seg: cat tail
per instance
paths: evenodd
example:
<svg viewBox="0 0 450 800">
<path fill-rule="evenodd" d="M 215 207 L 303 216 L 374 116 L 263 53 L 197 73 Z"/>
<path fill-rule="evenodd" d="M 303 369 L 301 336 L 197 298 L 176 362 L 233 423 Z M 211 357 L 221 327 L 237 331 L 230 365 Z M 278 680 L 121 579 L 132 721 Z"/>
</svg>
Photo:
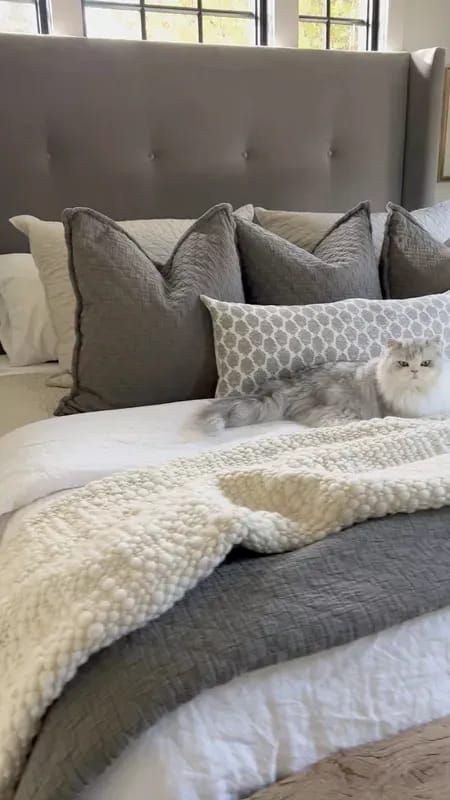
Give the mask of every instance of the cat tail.
<svg viewBox="0 0 450 800">
<path fill-rule="evenodd" d="M 282 396 L 270 389 L 266 394 L 233 397 L 214 400 L 204 409 L 200 412 L 199 421 L 202 428 L 209 434 L 217 433 L 226 428 L 240 427 L 253 424 L 279 420 L 283 419 L 285 407 Z"/>
</svg>

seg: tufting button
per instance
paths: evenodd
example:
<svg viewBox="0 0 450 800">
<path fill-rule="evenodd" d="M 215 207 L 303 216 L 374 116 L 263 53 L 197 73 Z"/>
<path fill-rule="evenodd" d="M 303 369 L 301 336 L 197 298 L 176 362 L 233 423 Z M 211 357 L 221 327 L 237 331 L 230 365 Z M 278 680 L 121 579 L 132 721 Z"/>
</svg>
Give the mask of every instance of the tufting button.
<svg viewBox="0 0 450 800">
<path fill-rule="evenodd" d="M 243 158 L 247 160 L 249 158 L 249 154 L 248 151 L 244 151 L 242 154 Z"/>
<path fill-rule="evenodd" d="M 328 150 L 328 155 L 331 159 L 335 154 L 335 150 L 334 149 L 330 147 Z"/>
<path fill-rule="evenodd" d="M 154 160 L 156 159 L 156 156 L 154 152 L 150 152 L 149 155 L 149 160 L 153 161 Z"/>
</svg>

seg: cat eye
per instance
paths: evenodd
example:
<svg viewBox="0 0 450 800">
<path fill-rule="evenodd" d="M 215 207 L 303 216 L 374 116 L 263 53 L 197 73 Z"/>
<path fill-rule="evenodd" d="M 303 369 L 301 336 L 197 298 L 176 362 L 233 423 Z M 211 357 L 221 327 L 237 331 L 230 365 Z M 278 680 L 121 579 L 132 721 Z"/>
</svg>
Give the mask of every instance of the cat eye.
<svg viewBox="0 0 450 800">
<path fill-rule="evenodd" d="M 398 365 L 401 367 L 407 367 L 409 366 L 409 362 L 405 361 L 398 361 Z"/>
<path fill-rule="evenodd" d="M 425 360 L 421 362 L 420 366 L 423 367 L 429 367 L 431 364 L 432 363 L 431 360 Z"/>
</svg>

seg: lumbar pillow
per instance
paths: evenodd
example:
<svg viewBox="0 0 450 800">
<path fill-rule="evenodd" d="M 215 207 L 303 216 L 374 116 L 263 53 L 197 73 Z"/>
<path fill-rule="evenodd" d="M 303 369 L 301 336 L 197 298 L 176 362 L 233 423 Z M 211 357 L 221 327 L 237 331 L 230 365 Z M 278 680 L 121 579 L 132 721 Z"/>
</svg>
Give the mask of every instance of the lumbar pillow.
<svg viewBox="0 0 450 800">
<path fill-rule="evenodd" d="M 413 215 L 401 207 L 393 204 L 389 204 L 384 244 L 383 247 L 381 276 L 383 292 L 386 297 L 397 298 L 408 298 L 444 292 L 450 289 L 450 248 L 436 239 L 415 219 Z"/>
<path fill-rule="evenodd" d="M 211 322 L 199 296 L 203 291 L 218 299 L 240 302 L 244 300 L 238 254 L 235 243 L 235 222 L 230 205 L 219 205 L 207 212 L 183 236 L 165 265 L 158 267 L 136 240 L 119 225 L 103 215 L 88 209 L 65 210 L 63 217 L 69 253 L 69 269 L 77 300 L 76 337 L 73 364 L 73 389 L 56 411 L 60 414 L 161 403 L 213 396 L 217 378 Z"/>
<path fill-rule="evenodd" d="M 70 373 L 75 337 L 74 323 L 75 315 L 75 299 L 68 271 L 68 257 L 62 222 L 44 221 L 29 215 L 14 216 L 10 221 L 14 226 L 28 237 L 31 251 L 40 274 L 45 290 L 51 318 L 58 342 L 58 360 L 62 372 Z M 177 242 L 193 224 L 195 220 L 189 219 L 151 219 L 125 221 L 117 223 L 133 237 L 155 263 L 165 263 L 169 258 Z M 253 206 L 249 205 L 236 210 L 236 214 L 248 220 L 253 219 Z M 63 376 L 61 384 L 70 386 L 69 376 Z"/>
<path fill-rule="evenodd" d="M 249 303 L 282 305 L 287 304 L 305 304 L 336 301 L 352 297 L 380 298 L 381 294 L 377 264 L 372 241 L 369 208 L 368 203 L 362 203 L 337 221 L 310 253 L 253 223 L 237 220 L 238 240 L 246 299 Z"/>
<path fill-rule="evenodd" d="M 275 211 L 257 207 L 254 210 L 255 219 L 265 228 L 298 246 L 312 252 L 331 226 L 337 222 L 341 215 L 336 213 L 295 212 L 289 211 Z M 432 207 L 423 208 L 411 212 L 413 217 L 436 239 L 441 242 L 445 242 L 450 239 L 450 201 L 443 201 Z M 387 214 L 383 212 L 376 212 L 371 214 L 372 233 L 376 259 L 380 259 L 382 248 Z"/>
<path fill-rule="evenodd" d="M 233 394 L 251 394 L 270 379 L 289 377 L 302 368 L 328 362 L 368 360 L 379 356 L 388 339 L 441 337 L 445 356 L 450 358 L 450 292 L 443 294 L 408 300 L 380 300 L 352 299 L 334 303 L 305 306 L 254 306 L 216 301 L 207 297 L 201 298 L 211 312 L 213 322 L 216 360 L 219 378 L 215 396 L 224 397 Z"/>
</svg>

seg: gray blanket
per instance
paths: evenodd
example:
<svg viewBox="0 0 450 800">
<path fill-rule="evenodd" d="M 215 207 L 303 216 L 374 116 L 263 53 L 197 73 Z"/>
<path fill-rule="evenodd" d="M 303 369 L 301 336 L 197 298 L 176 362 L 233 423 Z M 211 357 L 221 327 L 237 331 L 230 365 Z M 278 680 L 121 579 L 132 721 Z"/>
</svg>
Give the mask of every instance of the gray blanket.
<svg viewBox="0 0 450 800">
<path fill-rule="evenodd" d="M 276 556 L 255 556 L 239 549 L 213 574 L 162 617 L 98 653 L 85 664 L 46 715 L 18 787 L 15 800 L 71 800 L 120 754 L 130 741 L 171 710 L 195 697 L 201 691 L 228 681 L 237 675 L 339 645 L 450 604 L 450 508 L 366 522 L 301 550 Z"/>
</svg>

